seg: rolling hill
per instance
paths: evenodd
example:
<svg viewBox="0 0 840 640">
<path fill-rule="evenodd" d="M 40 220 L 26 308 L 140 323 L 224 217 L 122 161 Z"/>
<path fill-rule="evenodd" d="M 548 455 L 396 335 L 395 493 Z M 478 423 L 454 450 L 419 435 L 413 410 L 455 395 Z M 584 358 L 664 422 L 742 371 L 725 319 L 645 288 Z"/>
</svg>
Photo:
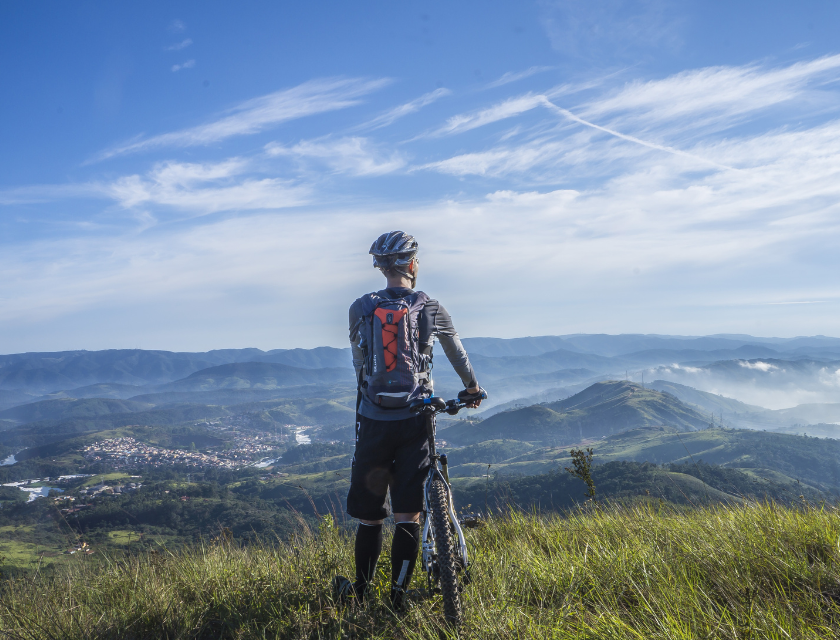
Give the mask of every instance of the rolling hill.
<svg viewBox="0 0 840 640">
<path fill-rule="evenodd" d="M 75 399 L 96 398 L 129 399 L 143 392 L 146 387 L 138 385 L 132 385 L 116 383 L 97 383 L 72 389 L 59 391 L 49 394 L 41 399 L 48 399 L 71 398 Z"/>
<path fill-rule="evenodd" d="M 48 420 L 59 420 L 77 418 L 90 418 L 104 415 L 129 413 L 145 411 L 152 408 L 153 404 L 126 400 L 119 400 L 99 398 L 79 400 L 69 398 L 45 400 L 19 406 L 0 412 L 0 418 L 14 420 L 20 423 Z"/>
<path fill-rule="evenodd" d="M 672 382 L 658 380 L 648 385 L 652 388 L 672 394 L 687 403 L 714 414 L 719 422 L 722 416 L 724 424 L 741 428 L 764 429 L 785 432 L 801 432 L 805 430 L 815 435 L 815 430 L 803 428 L 820 424 L 820 433 L 827 437 L 837 437 L 840 433 L 840 426 L 831 423 L 840 423 L 840 403 L 820 403 L 802 404 L 791 408 L 772 410 L 754 405 L 750 405 L 727 397 L 698 390 L 688 386 Z"/>
<path fill-rule="evenodd" d="M 745 498 L 753 500 L 771 499 L 783 503 L 799 502 L 799 495 L 805 495 L 809 500 L 818 501 L 824 496 L 816 489 L 806 485 L 798 485 L 790 478 L 782 476 L 778 479 L 753 476 L 748 470 L 713 467 L 709 465 L 692 466 L 674 465 L 664 468 L 645 463 L 615 461 L 594 466 L 592 475 L 599 498 L 609 502 L 620 502 L 660 498 L 671 503 L 696 506 L 718 502 L 739 503 Z M 567 510 L 585 501 L 585 484 L 566 473 L 555 470 L 551 473 L 520 477 L 502 476 L 487 482 L 480 479 L 456 478 L 453 482 L 456 503 L 477 505 L 492 510 L 548 511 Z"/>
<path fill-rule="evenodd" d="M 593 448 L 596 464 L 627 461 L 660 465 L 697 465 L 708 464 L 747 470 L 758 478 L 789 485 L 800 481 L 822 491 L 840 493 L 840 440 L 747 429 L 708 429 L 688 432 L 665 426 L 651 426 L 618 433 L 585 445 Z M 553 447 L 529 447 L 518 451 L 511 447 L 512 440 L 498 440 L 447 450 L 453 465 L 450 470 L 451 476 L 480 477 L 487 473 L 487 464 L 492 462 L 492 473 L 509 476 L 530 476 L 569 466 L 569 445 Z"/>
<path fill-rule="evenodd" d="M 749 414 L 769 411 L 757 405 L 750 405 L 737 400 L 720 395 L 698 390 L 692 387 L 673 382 L 662 380 L 656 380 L 646 386 L 659 391 L 669 393 L 684 402 L 697 406 L 705 411 L 716 415 L 722 411 L 728 414 L 738 413 Z"/>
<path fill-rule="evenodd" d="M 518 356 L 532 356 L 539 355 L 560 349 L 586 354 L 587 350 L 576 347 L 566 340 L 558 336 L 540 336 L 538 337 L 529 337 L 506 339 L 487 337 L 463 338 L 462 343 L 470 354 L 478 354 L 489 357 Z"/>
<path fill-rule="evenodd" d="M 0 355 L 0 390 L 26 390 L 34 393 L 45 394 L 105 383 L 139 386 L 154 385 L 175 381 L 198 371 L 219 365 L 246 362 L 264 362 L 308 369 L 337 368 L 351 368 L 349 348 L 318 347 L 314 349 L 278 349 L 265 352 L 258 349 L 232 349 L 193 353 L 135 349 L 119 349 L 96 351 L 73 351 Z"/>
<path fill-rule="evenodd" d="M 595 384 L 569 398 L 556 402 L 502 412 L 477 423 L 462 422 L 445 430 L 446 439 L 458 444 L 471 444 L 487 440 L 502 438 L 557 444 L 578 442 L 586 438 L 593 439 L 645 426 L 668 425 L 683 431 L 692 431 L 707 427 L 710 419 L 671 395 L 644 388 L 637 384 L 625 381 L 609 381 Z"/>
<path fill-rule="evenodd" d="M 178 379 L 215 364 L 198 354 L 132 349 L 120 350 L 90 351 L 75 351 L 51 353 L 35 353 L 0 356 L 0 388 L 36 390 L 45 393 L 105 382 L 135 385 L 160 383 Z"/>
<path fill-rule="evenodd" d="M 0 410 L 2 410 L 15 406 L 33 401 L 37 397 L 32 394 L 18 390 L 0 390 Z"/>
<path fill-rule="evenodd" d="M 308 369 L 273 363 L 244 362 L 222 365 L 201 370 L 183 379 L 156 387 L 155 392 L 179 392 L 196 391 L 200 392 L 229 389 L 275 389 L 310 384 L 329 384 L 353 381 L 353 370 L 337 368 L 323 369 Z"/>
</svg>

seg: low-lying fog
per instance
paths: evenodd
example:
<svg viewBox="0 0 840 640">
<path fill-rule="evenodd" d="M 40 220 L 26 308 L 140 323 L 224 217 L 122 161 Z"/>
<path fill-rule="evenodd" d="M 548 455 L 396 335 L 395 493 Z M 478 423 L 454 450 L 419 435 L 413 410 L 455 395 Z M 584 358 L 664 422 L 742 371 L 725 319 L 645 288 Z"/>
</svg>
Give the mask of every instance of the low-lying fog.
<svg viewBox="0 0 840 640">
<path fill-rule="evenodd" d="M 671 381 L 769 409 L 785 409 L 804 404 L 840 403 L 840 362 L 818 362 L 807 360 L 794 361 L 769 360 L 735 360 L 697 366 L 679 365 L 660 366 L 645 371 L 645 378 L 649 380 L 659 379 Z"/>
</svg>

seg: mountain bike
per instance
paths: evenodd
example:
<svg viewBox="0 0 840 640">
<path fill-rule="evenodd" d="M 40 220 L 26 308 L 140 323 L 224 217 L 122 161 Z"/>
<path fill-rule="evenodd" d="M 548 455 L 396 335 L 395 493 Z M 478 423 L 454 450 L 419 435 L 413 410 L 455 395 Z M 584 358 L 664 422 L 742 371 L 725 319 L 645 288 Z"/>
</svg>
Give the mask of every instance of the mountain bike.
<svg viewBox="0 0 840 640">
<path fill-rule="evenodd" d="M 429 442 L 431 464 L 424 489 L 424 522 L 422 534 L 422 565 L 427 573 L 429 594 L 441 592 L 445 617 L 450 626 L 459 627 L 462 619 L 462 610 L 460 594 L 464 587 L 470 583 L 469 560 L 465 537 L 455 512 L 448 472 L 448 462 L 446 454 L 438 455 L 435 444 L 436 416 L 443 412 L 453 416 L 473 402 L 487 397 L 486 392 L 482 391 L 472 396 L 460 394 L 458 399 L 446 401 L 438 397 L 419 399 L 411 403 L 410 410 L 425 417 Z"/>
</svg>

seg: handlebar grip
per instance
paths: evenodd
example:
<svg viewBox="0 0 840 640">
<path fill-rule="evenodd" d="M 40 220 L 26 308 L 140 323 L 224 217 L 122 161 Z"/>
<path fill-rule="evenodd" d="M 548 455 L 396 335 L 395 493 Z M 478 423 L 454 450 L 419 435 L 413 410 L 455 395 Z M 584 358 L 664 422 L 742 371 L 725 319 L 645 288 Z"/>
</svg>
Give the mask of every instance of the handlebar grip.
<svg viewBox="0 0 840 640">
<path fill-rule="evenodd" d="M 469 403 L 478 400 L 484 400 L 488 397 L 486 392 L 483 388 L 479 387 L 479 392 L 474 394 L 468 393 L 466 389 L 458 393 L 458 398 L 460 402 Z"/>
</svg>

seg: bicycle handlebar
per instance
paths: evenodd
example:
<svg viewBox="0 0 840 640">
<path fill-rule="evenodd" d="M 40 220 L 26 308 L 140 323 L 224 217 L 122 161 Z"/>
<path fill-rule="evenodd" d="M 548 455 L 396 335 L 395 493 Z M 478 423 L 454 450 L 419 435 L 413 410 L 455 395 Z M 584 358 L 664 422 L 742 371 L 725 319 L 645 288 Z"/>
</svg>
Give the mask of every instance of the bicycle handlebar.
<svg viewBox="0 0 840 640">
<path fill-rule="evenodd" d="M 487 398 L 487 394 L 482 388 L 478 394 L 467 394 L 464 392 L 459 393 L 459 398 L 446 401 L 439 397 L 433 396 L 429 398 L 420 398 L 411 402 L 408 409 L 414 414 L 425 413 L 436 414 L 445 412 L 451 415 L 455 415 L 462 409 L 477 400 L 483 400 Z"/>
</svg>

